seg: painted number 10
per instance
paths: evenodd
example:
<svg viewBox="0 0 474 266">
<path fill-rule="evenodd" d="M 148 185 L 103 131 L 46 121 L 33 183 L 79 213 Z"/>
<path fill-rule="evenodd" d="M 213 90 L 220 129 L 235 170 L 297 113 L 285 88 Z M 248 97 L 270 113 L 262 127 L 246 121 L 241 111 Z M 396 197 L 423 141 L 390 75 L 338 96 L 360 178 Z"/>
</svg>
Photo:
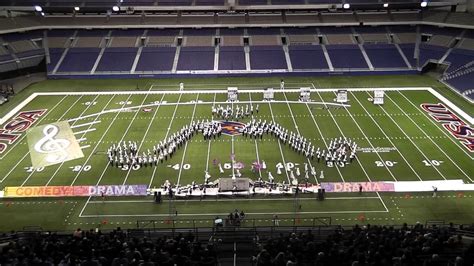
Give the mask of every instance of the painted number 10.
<svg viewBox="0 0 474 266">
<path fill-rule="evenodd" d="M 443 161 L 433 160 L 425 160 L 421 161 L 423 162 L 425 166 L 440 166 L 441 163 L 443 163 Z"/>
</svg>

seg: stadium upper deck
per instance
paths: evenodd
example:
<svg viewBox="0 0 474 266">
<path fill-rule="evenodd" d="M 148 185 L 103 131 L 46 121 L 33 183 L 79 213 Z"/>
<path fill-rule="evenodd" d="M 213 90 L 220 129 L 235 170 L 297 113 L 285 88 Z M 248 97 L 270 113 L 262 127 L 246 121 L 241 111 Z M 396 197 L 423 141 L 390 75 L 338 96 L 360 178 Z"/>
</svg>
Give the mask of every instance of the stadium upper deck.
<svg viewBox="0 0 474 266">
<path fill-rule="evenodd" d="M 474 45 L 472 29 L 474 25 L 471 14 L 450 12 L 420 8 L 419 1 L 388 1 L 388 8 L 379 4 L 369 7 L 369 1 L 345 1 L 350 4 L 348 13 L 338 1 L 290 1 L 279 0 L 263 1 L 215 1 L 193 0 L 167 2 L 163 0 L 129 1 L 84 1 L 73 11 L 74 2 L 34 1 L 4 1 L 7 10 L 30 10 L 37 4 L 45 14 L 0 18 L 0 31 L 3 45 L 0 49 L 0 71 L 5 72 L 35 66 L 45 59 L 49 77 L 147 76 L 211 74 L 215 75 L 242 74 L 297 74 L 386 73 L 415 73 L 421 71 L 429 62 L 448 65 L 448 71 L 442 80 L 458 88 L 466 96 L 473 94 L 470 85 Z M 433 1 L 429 6 L 463 5 L 466 1 Z M 102 12 L 112 8 L 116 4 L 115 12 Z"/>
</svg>

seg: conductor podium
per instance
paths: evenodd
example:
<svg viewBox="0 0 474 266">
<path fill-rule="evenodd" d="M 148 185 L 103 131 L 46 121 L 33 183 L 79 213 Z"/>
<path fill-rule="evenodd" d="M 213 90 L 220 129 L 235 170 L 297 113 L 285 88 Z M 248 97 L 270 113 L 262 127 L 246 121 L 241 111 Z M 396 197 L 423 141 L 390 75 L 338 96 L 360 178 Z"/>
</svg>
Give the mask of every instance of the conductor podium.
<svg viewBox="0 0 474 266">
<path fill-rule="evenodd" d="M 219 181 L 218 187 L 220 192 L 231 191 L 248 191 L 250 183 L 248 178 L 220 178 Z"/>
</svg>

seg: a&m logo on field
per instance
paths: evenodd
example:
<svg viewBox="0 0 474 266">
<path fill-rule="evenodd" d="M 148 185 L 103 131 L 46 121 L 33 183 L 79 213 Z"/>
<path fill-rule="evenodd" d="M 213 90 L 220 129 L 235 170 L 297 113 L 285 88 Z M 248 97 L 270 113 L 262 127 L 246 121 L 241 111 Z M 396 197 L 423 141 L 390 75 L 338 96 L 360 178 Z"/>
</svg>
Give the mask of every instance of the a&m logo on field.
<svg viewBox="0 0 474 266">
<path fill-rule="evenodd" d="M 40 109 L 42 110 L 25 111 L 21 112 L 4 126 L 0 131 L 0 154 L 4 153 L 8 148 L 8 146 L 13 144 L 18 140 L 22 133 L 29 129 L 38 119 L 40 117 L 48 110 L 46 109 Z"/>
<path fill-rule="evenodd" d="M 241 131 L 244 127 L 246 125 L 240 122 L 230 121 L 220 121 L 220 122 L 222 129 L 222 133 L 227 135 L 232 136 L 241 135 Z"/>
<path fill-rule="evenodd" d="M 28 144 L 32 162 L 32 166 L 36 168 L 48 166 L 83 157 L 84 156 L 80 147 L 68 122 L 63 121 L 56 123 L 38 126 L 30 129 L 27 133 Z"/>
<path fill-rule="evenodd" d="M 421 107 L 427 112 L 448 131 L 464 145 L 470 152 L 474 152 L 474 129 L 467 124 L 456 115 L 444 105 L 440 103 L 436 104 L 421 104 Z"/>
</svg>

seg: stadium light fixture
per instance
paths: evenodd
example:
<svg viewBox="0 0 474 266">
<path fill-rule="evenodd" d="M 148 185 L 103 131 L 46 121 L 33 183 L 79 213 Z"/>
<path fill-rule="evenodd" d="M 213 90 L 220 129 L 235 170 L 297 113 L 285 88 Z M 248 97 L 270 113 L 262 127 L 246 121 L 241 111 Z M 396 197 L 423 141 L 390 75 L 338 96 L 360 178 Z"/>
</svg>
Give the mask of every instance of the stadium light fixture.
<svg viewBox="0 0 474 266">
<path fill-rule="evenodd" d="M 117 6 L 113 6 L 112 9 L 115 13 L 116 12 L 120 11 L 120 8 Z"/>
<path fill-rule="evenodd" d="M 420 7 L 427 7 L 428 3 L 427 1 L 422 1 L 420 5 L 422 6 Z"/>
<path fill-rule="evenodd" d="M 81 8 L 77 6 L 75 7 L 74 8 L 75 11 L 79 11 L 80 9 Z"/>
<path fill-rule="evenodd" d="M 343 8 L 345 9 L 349 9 L 350 8 L 350 4 L 349 3 L 345 3 L 344 5 L 343 3 Z"/>
<path fill-rule="evenodd" d="M 383 6 L 384 8 L 388 8 L 389 4 L 388 3 L 384 3 Z"/>
<path fill-rule="evenodd" d="M 39 12 L 43 12 L 41 11 L 43 10 L 41 6 L 35 5 L 37 6 L 34 6 L 35 11 Z"/>
</svg>

